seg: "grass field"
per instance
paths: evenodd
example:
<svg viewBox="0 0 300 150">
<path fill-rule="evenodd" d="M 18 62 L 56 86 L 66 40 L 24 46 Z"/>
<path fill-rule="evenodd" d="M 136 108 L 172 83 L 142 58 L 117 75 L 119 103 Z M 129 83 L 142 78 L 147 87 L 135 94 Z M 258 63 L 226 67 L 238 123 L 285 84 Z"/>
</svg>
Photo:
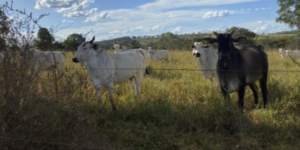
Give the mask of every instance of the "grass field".
<svg viewBox="0 0 300 150">
<path fill-rule="evenodd" d="M 62 78 L 56 79 L 54 74 L 43 73 L 37 78 L 24 79 L 28 75 L 18 74 L 20 70 L 13 70 L 14 75 L 1 77 L 0 83 L 10 91 L 5 93 L 5 88 L 1 88 L 0 119 L 0 149 L 135 149 L 157 149 L 222 150 L 226 149 L 247 150 L 268 150 L 299 149 L 300 129 L 300 105 L 299 82 L 300 68 L 288 58 L 281 60 L 280 56 L 277 51 L 268 50 L 269 67 L 268 86 L 269 96 L 267 109 L 262 109 L 262 96 L 259 92 L 259 105 L 255 107 L 253 95 L 247 86 L 245 97 L 245 109 L 242 114 L 238 107 L 236 93 L 231 94 L 231 102 L 225 102 L 216 84 L 212 87 L 199 71 L 191 51 L 172 51 L 169 62 L 149 63 L 151 74 L 145 76 L 142 82 L 141 100 L 137 102 L 132 94 L 128 84 L 116 85 L 114 96 L 118 111 L 112 112 L 107 92 L 103 95 L 104 111 L 100 113 L 97 112 L 97 103 L 94 89 L 82 64 L 71 63 L 72 53 L 67 53 L 67 59 L 66 64 L 67 72 Z M 21 77 L 23 82 L 14 80 Z"/>
</svg>

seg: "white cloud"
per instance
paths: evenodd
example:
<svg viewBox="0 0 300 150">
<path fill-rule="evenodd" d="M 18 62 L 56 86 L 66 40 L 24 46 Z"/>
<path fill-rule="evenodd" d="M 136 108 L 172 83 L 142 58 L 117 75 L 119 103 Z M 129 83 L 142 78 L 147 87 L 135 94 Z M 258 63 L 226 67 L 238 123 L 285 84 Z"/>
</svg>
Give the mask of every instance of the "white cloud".
<svg viewBox="0 0 300 150">
<path fill-rule="evenodd" d="M 97 12 L 97 8 L 88 9 L 88 6 L 93 3 L 94 3 L 94 0 L 37 0 L 36 3 L 35 8 L 37 9 L 56 8 L 56 12 L 61 13 L 63 13 L 63 16 L 66 17 L 84 17 L 89 16 Z"/>
<path fill-rule="evenodd" d="M 132 29 L 133 30 L 143 30 L 147 29 L 143 26 L 137 26 Z"/>
<path fill-rule="evenodd" d="M 95 22 L 100 20 L 107 19 L 109 18 L 109 14 L 106 12 L 100 12 L 102 13 L 95 14 L 86 18 L 84 22 Z"/>
<path fill-rule="evenodd" d="M 94 8 L 90 10 L 79 11 L 75 11 L 66 13 L 62 16 L 67 17 L 77 17 L 90 16 L 90 15 L 95 13 L 96 11 L 97 13 L 97 8 Z"/>
<path fill-rule="evenodd" d="M 111 34 L 118 34 L 122 32 L 119 30 L 115 30 L 108 33 Z"/>
<path fill-rule="evenodd" d="M 152 32 L 153 31 L 163 30 L 165 28 L 159 25 L 157 25 L 151 28 Z"/>
<path fill-rule="evenodd" d="M 175 5 L 168 6 L 162 5 L 155 8 L 148 8 L 149 4 L 142 5 L 136 9 L 123 9 L 107 10 L 100 12 L 95 12 L 88 14 L 84 14 L 88 16 L 82 20 L 85 22 L 97 22 L 89 25 L 91 26 L 80 27 L 68 30 L 64 30 L 57 33 L 57 36 L 66 37 L 68 34 L 80 31 L 83 33 L 88 32 L 92 27 L 93 33 L 97 38 L 97 40 L 102 40 L 120 37 L 126 35 L 142 36 L 145 35 L 157 35 L 166 32 L 180 33 L 205 32 L 217 31 L 224 30 L 233 26 L 244 27 L 253 31 L 255 30 L 259 32 L 268 32 L 278 30 L 283 30 L 279 28 L 284 26 L 272 27 L 272 23 L 265 21 L 260 21 L 250 18 L 253 23 L 242 23 L 240 16 L 247 17 L 252 14 L 256 14 L 255 8 L 252 8 L 250 14 L 247 9 L 248 8 L 232 10 L 210 10 L 209 7 L 197 9 L 186 9 L 182 7 L 189 6 L 216 5 L 217 0 L 198 0 L 178 0 L 174 2 L 175 0 L 157 0 L 148 4 L 161 3 L 166 4 L 171 3 Z M 60 13 L 71 14 L 68 16 L 83 16 L 80 13 L 76 15 L 72 10 L 81 11 L 86 11 L 92 4 L 85 3 L 84 5 L 83 0 L 74 4 L 81 6 L 75 7 L 72 5 L 66 9 L 57 9 Z M 219 17 L 223 17 L 230 15 L 236 20 L 224 22 L 222 25 L 216 23 L 219 19 L 208 19 L 206 18 Z M 253 1 L 251 0 L 229 0 L 227 1 L 223 2 L 217 1 L 220 3 L 239 3 Z M 170 8 L 181 8 L 179 9 L 165 10 Z M 265 10 L 269 8 L 261 8 L 258 10 Z M 243 15 L 234 15 L 238 13 L 243 13 Z M 98 20 L 104 20 L 100 22 L 97 23 Z M 191 3 L 187 5 L 186 1 Z M 164 10 L 162 11 L 154 11 L 156 10 Z M 259 19 L 263 20 L 265 19 L 261 18 Z"/>
<path fill-rule="evenodd" d="M 186 7 L 205 6 L 219 5 L 232 4 L 249 2 L 258 1 L 262 1 L 260 0 L 222 0 L 224 1 L 216 0 L 175 0 L 156 0 L 155 2 L 149 3 L 139 6 L 140 9 L 147 10 L 162 10 L 169 9 Z"/>
<path fill-rule="evenodd" d="M 93 0 L 84 0 L 79 3 L 75 3 L 71 5 L 73 6 L 69 7 L 65 7 L 57 9 L 57 12 L 61 13 L 73 11 L 82 11 L 86 9 L 87 9 L 87 8 L 91 3 L 95 3 L 94 2 Z"/>
<path fill-rule="evenodd" d="M 264 21 L 257 21 L 258 24 L 266 23 Z"/>
<path fill-rule="evenodd" d="M 81 0 L 37 0 L 35 6 L 36 9 L 51 8 L 57 8 L 66 7 L 70 7 L 74 4 L 79 2 Z"/>
<path fill-rule="evenodd" d="M 268 30 L 269 26 L 268 24 L 265 24 L 261 26 L 254 29 L 254 32 L 257 33 L 262 33 L 266 31 L 267 28 Z"/>
<path fill-rule="evenodd" d="M 135 27 L 130 29 L 129 31 L 132 31 L 130 32 L 135 31 L 142 31 L 146 32 L 155 31 L 159 31 L 164 29 L 164 27 L 160 25 L 156 25 L 152 27 L 147 27 L 143 26 L 139 25 L 141 26 L 137 26 Z"/>
<path fill-rule="evenodd" d="M 227 10 L 223 11 L 210 11 L 204 14 L 203 18 L 207 19 L 208 18 L 222 17 L 230 15 L 230 12 Z"/>
<path fill-rule="evenodd" d="M 254 32 L 259 34 L 262 33 L 273 33 L 282 31 L 286 31 L 291 30 L 288 26 L 288 25 L 275 22 L 275 20 L 267 20 L 263 21 L 259 21 L 247 22 L 239 24 L 236 24 L 236 26 L 246 28 Z"/>
<path fill-rule="evenodd" d="M 74 23 L 74 21 L 73 20 L 69 20 L 63 19 L 62 22 L 65 23 Z"/>
<path fill-rule="evenodd" d="M 182 28 L 179 26 L 177 27 L 171 31 L 171 32 L 175 34 L 176 33 L 178 33 L 182 31 Z"/>
</svg>

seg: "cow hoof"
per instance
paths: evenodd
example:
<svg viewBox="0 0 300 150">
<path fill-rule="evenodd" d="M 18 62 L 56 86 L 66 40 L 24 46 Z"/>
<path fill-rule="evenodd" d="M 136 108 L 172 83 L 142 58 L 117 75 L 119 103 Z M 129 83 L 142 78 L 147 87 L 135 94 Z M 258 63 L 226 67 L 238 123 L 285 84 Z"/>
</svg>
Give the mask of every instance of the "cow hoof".
<svg viewBox="0 0 300 150">
<path fill-rule="evenodd" d="M 113 107 L 112 109 L 113 111 L 117 111 L 116 107 Z"/>
</svg>

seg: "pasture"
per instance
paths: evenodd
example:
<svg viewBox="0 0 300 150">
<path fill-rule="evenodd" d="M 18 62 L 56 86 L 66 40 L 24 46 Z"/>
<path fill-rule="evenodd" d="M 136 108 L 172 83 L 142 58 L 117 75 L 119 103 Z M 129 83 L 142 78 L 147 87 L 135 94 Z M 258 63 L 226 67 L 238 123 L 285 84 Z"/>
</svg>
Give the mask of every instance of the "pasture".
<svg viewBox="0 0 300 150">
<path fill-rule="evenodd" d="M 300 145 L 298 141 L 300 137 L 300 103 L 299 84 L 300 67 L 288 58 L 282 60 L 277 50 L 267 50 L 269 65 L 269 72 L 267 88 L 269 92 L 267 109 L 262 109 L 262 96 L 259 89 L 259 106 L 254 106 L 254 100 L 251 90 L 247 86 L 244 101 L 244 112 L 242 113 L 238 107 L 236 93 L 231 94 L 231 101 L 225 101 L 217 84 L 211 87 L 210 82 L 204 78 L 197 66 L 191 51 L 170 51 L 170 58 L 168 62 L 162 61 L 153 63 L 149 61 L 150 74 L 143 77 L 142 84 L 141 98 L 139 102 L 135 100 L 128 83 L 115 86 L 114 97 L 118 112 L 112 112 L 107 92 L 104 93 L 103 102 L 104 112 L 97 113 L 97 102 L 94 88 L 83 65 L 72 63 L 73 52 L 66 53 L 66 74 L 58 79 L 56 74 L 43 72 L 37 77 L 20 69 L 23 63 L 18 61 L 11 67 L 2 66 L 0 81 L 1 85 L 0 94 L 0 147 L 4 149 L 125 149 L 196 149 L 215 150 L 234 149 L 238 150 L 263 149 L 279 150 L 284 149 L 297 149 Z"/>
</svg>

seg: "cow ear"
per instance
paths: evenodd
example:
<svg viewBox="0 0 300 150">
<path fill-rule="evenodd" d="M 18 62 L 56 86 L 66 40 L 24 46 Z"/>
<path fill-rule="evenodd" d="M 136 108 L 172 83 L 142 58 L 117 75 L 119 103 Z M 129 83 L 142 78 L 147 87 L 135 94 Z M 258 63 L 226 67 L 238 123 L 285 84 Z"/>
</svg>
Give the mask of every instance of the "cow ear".
<svg viewBox="0 0 300 150">
<path fill-rule="evenodd" d="M 218 41 L 214 38 L 204 38 L 202 39 L 210 43 L 214 43 Z"/>
<path fill-rule="evenodd" d="M 239 37 L 237 38 L 233 38 L 233 42 L 240 43 L 238 42 L 242 42 L 240 41 L 247 39 L 244 37 Z"/>
<path fill-rule="evenodd" d="M 96 50 L 97 50 L 99 46 L 97 45 L 99 44 L 93 44 L 93 49 Z"/>
<path fill-rule="evenodd" d="M 235 31 L 235 29 L 232 29 L 231 32 L 230 30 L 228 34 L 233 35 L 233 34 Z"/>
<path fill-rule="evenodd" d="M 89 43 L 93 43 L 95 39 L 95 37 L 94 35 L 91 41 L 89 41 Z"/>
</svg>

